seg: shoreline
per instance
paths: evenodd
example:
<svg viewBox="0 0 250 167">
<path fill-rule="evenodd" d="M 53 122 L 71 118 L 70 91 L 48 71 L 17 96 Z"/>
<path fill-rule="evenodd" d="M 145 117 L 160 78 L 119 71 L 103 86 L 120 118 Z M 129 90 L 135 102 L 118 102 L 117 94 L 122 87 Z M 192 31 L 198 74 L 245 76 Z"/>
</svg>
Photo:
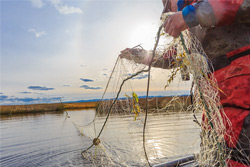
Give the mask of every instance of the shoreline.
<svg viewBox="0 0 250 167">
<path fill-rule="evenodd" d="M 95 109 L 98 107 L 101 102 L 101 100 L 99 101 L 79 102 L 59 103 L 54 103 L 38 104 L 18 105 L 1 105 L 0 108 L 0 115 L 5 115 L 20 114 L 31 113 L 52 112 L 62 112 L 66 110 L 85 109 L 91 109 L 89 108 Z M 170 102 L 173 97 L 158 97 L 151 100 L 149 102 L 149 108 L 163 108 L 167 104 Z M 168 107 L 167 109 L 177 108 L 180 104 L 186 106 L 186 107 L 191 104 L 190 101 L 190 97 L 188 96 L 181 96 L 179 100 L 179 104 L 172 104 L 170 108 Z M 140 98 L 139 101 L 140 106 L 143 108 L 145 107 L 146 99 L 144 98 Z"/>
<path fill-rule="evenodd" d="M 66 110 L 83 109 L 96 108 L 100 102 L 101 101 L 97 101 L 95 102 L 86 102 L 68 103 L 53 103 L 37 104 L 19 105 L 4 105 L 0 106 L 0 115 L 6 115 L 19 114 L 32 113 L 51 112 L 61 112 Z"/>
</svg>

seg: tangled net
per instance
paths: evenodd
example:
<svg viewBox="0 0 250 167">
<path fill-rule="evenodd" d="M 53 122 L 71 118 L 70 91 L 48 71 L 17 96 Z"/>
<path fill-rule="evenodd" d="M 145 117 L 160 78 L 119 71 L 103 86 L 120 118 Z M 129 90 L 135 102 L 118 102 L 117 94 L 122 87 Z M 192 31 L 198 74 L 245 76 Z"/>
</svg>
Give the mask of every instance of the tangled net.
<svg viewBox="0 0 250 167">
<path fill-rule="evenodd" d="M 143 166 L 147 165 L 151 166 L 163 163 L 192 154 L 195 154 L 196 163 L 193 165 L 206 166 L 225 166 L 230 153 L 226 152 L 224 137 L 226 135 L 225 122 L 231 123 L 227 119 L 220 104 L 219 93 L 220 90 L 213 75 L 213 71 L 212 66 L 205 54 L 199 41 L 189 31 L 184 31 L 179 38 L 170 39 L 163 31 L 161 26 L 158 32 L 155 46 L 153 51 L 149 52 L 138 46 L 134 48 L 130 58 L 118 58 L 112 71 L 94 120 L 89 124 L 85 126 L 76 126 L 82 134 L 89 138 L 89 147 L 85 148 L 82 155 L 91 166 Z M 185 90 L 189 96 L 182 96 L 184 93 L 176 94 L 175 90 Z M 168 40 L 163 45 L 159 45 L 159 41 L 164 38 Z M 143 57 L 138 52 L 142 52 L 144 57 L 151 61 L 138 60 Z M 171 97 L 165 97 L 171 90 L 173 94 Z M 162 97 L 154 95 L 163 91 Z M 181 79 L 190 81 L 181 82 Z"/>
</svg>

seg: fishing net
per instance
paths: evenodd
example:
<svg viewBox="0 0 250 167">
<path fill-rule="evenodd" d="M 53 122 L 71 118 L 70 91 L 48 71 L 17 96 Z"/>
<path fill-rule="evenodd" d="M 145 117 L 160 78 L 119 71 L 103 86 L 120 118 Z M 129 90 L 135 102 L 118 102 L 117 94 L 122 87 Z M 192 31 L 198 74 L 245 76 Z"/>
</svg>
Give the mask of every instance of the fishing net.
<svg viewBox="0 0 250 167">
<path fill-rule="evenodd" d="M 83 158 L 92 166 L 151 166 L 171 161 L 179 157 L 183 157 L 194 154 L 196 161 L 195 165 L 204 166 L 225 166 L 230 154 L 226 152 L 224 138 L 226 131 L 224 124 L 226 122 L 230 123 L 224 113 L 219 101 L 219 94 L 220 90 L 213 75 L 213 68 L 206 56 L 199 41 L 188 31 L 184 31 L 179 37 L 174 39 L 169 37 L 160 26 L 157 36 L 155 45 L 153 51 L 146 51 L 140 46 L 124 50 L 117 60 L 112 71 L 102 98 L 102 100 L 97 109 L 95 117 L 93 121 L 87 125 L 81 126 L 75 125 L 80 132 L 89 139 L 88 147 L 84 148 L 82 152 Z M 184 93 L 189 96 L 183 96 Z"/>
</svg>

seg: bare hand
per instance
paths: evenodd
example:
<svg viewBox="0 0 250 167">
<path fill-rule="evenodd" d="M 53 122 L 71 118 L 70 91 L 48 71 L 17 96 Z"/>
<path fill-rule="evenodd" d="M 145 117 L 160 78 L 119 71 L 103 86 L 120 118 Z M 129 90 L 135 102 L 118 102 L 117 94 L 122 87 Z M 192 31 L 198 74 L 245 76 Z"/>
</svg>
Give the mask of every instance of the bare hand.
<svg viewBox="0 0 250 167">
<path fill-rule="evenodd" d="M 120 58 L 124 58 L 130 60 L 132 60 L 136 58 L 139 59 L 143 59 L 146 55 L 147 54 L 145 50 L 140 48 L 127 48 L 123 50 L 122 49 L 120 56 L 119 54 Z"/>
<path fill-rule="evenodd" d="M 125 48 L 127 49 L 122 50 L 119 56 L 121 58 L 123 58 L 130 59 L 131 55 L 130 50 L 130 48 Z"/>
<path fill-rule="evenodd" d="M 137 48 L 139 47 L 135 48 L 126 48 L 126 49 L 121 51 L 120 58 L 124 58 L 125 59 L 134 61 L 136 63 L 148 65 L 150 63 L 151 59 L 151 54 L 150 54 L 145 50 L 141 48 Z"/>
<path fill-rule="evenodd" d="M 173 12 L 177 12 L 177 4 L 178 0 L 162 0 L 163 6 L 164 6 L 163 13 L 169 12 L 169 11 Z"/>
<path fill-rule="evenodd" d="M 188 28 L 188 27 L 185 22 L 183 18 L 182 12 L 180 11 L 181 12 L 176 12 L 176 13 L 172 15 L 167 18 L 165 23 L 164 24 L 164 28 L 165 32 L 172 36 L 176 38 L 177 37 L 180 35 L 181 31 L 182 31 Z"/>
</svg>

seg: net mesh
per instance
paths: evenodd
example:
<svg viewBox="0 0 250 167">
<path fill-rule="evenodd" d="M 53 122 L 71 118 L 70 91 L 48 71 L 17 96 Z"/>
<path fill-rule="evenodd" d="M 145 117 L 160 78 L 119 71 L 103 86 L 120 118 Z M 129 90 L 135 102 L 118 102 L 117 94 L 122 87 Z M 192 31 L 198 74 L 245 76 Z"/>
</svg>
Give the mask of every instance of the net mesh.
<svg viewBox="0 0 250 167">
<path fill-rule="evenodd" d="M 158 34 L 157 39 L 161 39 L 162 44 L 158 44 L 158 40 L 153 51 L 146 51 L 139 46 L 127 51 L 125 57 L 118 57 L 109 79 L 100 104 L 97 109 L 95 118 L 91 123 L 85 126 L 75 125 L 80 132 L 89 139 L 88 147 L 83 150 L 82 155 L 91 166 L 146 166 L 147 164 L 151 166 L 167 162 L 187 155 L 194 154 L 196 161 L 194 165 L 205 166 L 226 166 L 226 162 L 230 157 L 230 153 L 226 151 L 226 144 L 224 138 L 226 134 L 225 123 L 231 125 L 225 114 L 221 105 L 219 96 L 220 90 L 214 77 L 212 65 L 206 56 L 199 41 L 188 31 L 184 31 L 179 37 L 174 39 L 170 38 L 160 28 Z M 190 96 L 183 96 L 185 94 Z"/>
</svg>

